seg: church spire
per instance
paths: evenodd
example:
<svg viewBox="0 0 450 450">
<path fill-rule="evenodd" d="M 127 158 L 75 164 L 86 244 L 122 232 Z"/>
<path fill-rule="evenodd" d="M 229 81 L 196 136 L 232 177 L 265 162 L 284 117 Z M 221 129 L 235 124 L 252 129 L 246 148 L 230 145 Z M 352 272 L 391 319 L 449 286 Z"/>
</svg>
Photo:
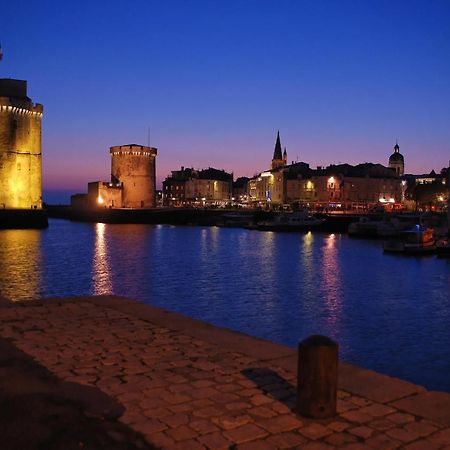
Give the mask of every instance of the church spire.
<svg viewBox="0 0 450 450">
<path fill-rule="evenodd" d="M 279 131 L 278 130 L 276 141 L 273 157 L 273 161 L 276 160 L 282 160 L 282 153 L 280 139 Z"/>
</svg>

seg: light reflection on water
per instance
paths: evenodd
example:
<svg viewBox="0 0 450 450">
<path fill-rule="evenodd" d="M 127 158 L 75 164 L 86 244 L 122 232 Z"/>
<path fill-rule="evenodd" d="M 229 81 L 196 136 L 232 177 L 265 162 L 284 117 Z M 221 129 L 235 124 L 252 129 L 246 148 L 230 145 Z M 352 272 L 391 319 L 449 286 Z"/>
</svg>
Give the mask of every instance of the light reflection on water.
<svg viewBox="0 0 450 450">
<path fill-rule="evenodd" d="M 450 390 L 450 293 L 450 261 L 434 258 L 404 258 L 383 253 L 379 242 L 349 239 L 346 235 L 259 232 L 237 229 L 162 226 L 85 224 L 52 219 L 49 230 L 37 231 L 13 230 L 0 232 L 0 296 L 17 300 L 41 297 L 112 293 L 132 297 L 220 325 L 292 346 L 307 335 L 319 333 L 333 337 L 339 342 L 342 359 L 437 389 Z"/>
<path fill-rule="evenodd" d="M 95 226 L 95 246 L 92 270 L 93 270 L 93 294 L 98 295 L 105 295 L 110 294 L 113 292 L 111 280 L 111 271 L 109 266 L 108 257 L 107 241 L 105 235 L 106 225 L 102 223 L 97 223 Z"/>
<path fill-rule="evenodd" d="M 17 301 L 34 299 L 40 296 L 41 280 L 41 264 L 42 260 L 41 245 L 41 232 L 37 230 L 0 230 L 0 297 L 11 299 Z"/>
</svg>

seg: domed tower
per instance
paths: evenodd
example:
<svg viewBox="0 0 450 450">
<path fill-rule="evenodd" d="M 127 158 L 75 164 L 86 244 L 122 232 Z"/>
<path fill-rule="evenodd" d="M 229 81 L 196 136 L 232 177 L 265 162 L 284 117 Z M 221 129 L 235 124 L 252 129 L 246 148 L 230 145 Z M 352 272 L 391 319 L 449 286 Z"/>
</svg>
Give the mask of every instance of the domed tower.
<svg viewBox="0 0 450 450">
<path fill-rule="evenodd" d="M 122 187 L 122 207 L 129 208 L 152 208 L 156 206 L 156 188 L 155 161 L 157 153 L 157 148 L 131 144 L 130 145 L 116 146 L 110 148 L 110 153 L 112 158 L 111 167 L 111 181 L 114 183 L 121 183 Z"/>
<path fill-rule="evenodd" d="M 27 82 L 22 80 L 6 79 L 0 79 L 0 209 L 42 209 L 42 166 L 41 143 L 41 121 L 44 107 L 40 104 L 33 104 L 32 100 L 27 97 Z"/>
<path fill-rule="evenodd" d="M 397 142 L 394 148 L 394 152 L 389 158 L 389 168 L 394 169 L 396 173 L 401 177 L 404 173 L 404 158 L 402 154 L 399 152 L 400 148 Z"/>
</svg>

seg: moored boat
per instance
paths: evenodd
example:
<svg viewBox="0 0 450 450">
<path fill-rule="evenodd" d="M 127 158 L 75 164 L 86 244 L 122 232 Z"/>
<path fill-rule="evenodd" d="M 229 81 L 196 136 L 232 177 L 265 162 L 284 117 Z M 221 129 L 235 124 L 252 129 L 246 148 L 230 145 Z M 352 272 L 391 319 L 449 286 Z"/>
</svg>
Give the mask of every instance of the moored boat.
<svg viewBox="0 0 450 450">
<path fill-rule="evenodd" d="M 383 248 L 385 252 L 409 254 L 419 255 L 424 254 L 432 254 L 436 252 L 436 245 L 434 237 L 433 229 L 429 228 L 423 229 L 420 225 L 416 225 L 414 228 L 409 230 L 400 232 L 398 239 L 389 239 L 383 243 Z"/>
<path fill-rule="evenodd" d="M 278 213 L 273 219 L 259 222 L 256 227 L 258 230 L 265 231 L 308 231 L 316 229 L 322 225 L 325 221 L 325 219 L 317 218 L 305 212 L 295 212 L 291 213 Z"/>
</svg>

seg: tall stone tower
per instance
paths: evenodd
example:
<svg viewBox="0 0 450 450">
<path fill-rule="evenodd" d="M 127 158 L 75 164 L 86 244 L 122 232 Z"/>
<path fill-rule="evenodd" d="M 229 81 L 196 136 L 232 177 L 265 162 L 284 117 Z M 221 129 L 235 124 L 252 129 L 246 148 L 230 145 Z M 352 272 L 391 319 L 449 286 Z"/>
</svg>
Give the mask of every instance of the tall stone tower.
<svg viewBox="0 0 450 450">
<path fill-rule="evenodd" d="M 44 107 L 40 104 L 33 104 L 32 100 L 27 97 L 27 81 L 7 79 L 0 79 L 0 209 L 42 209 L 42 166 L 41 143 L 41 122 Z"/>
<path fill-rule="evenodd" d="M 394 169 L 396 173 L 401 177 L 404 173 L 404 159 L 403 155 L 399 152 L 400 148 L 397 142 L 394 148 L 394 153 L 390 156 L 389 161 L 389 168 Z"/>
<path fill-rule="evenodd" d="M 284 161 L 281 148 L 280 138 L 279 131 L 278 131 L 272 161 L 271 167 L 274 169 L 285 166 L 284 165 Z"/>
<path fill-rule="evenodd" d="M 110 153 L 112 158 L 111 167 L 111 179 L 112 183 L 122 183 L 122 207 L 129 208 L 152 208 L 156 206 L 156 182 L 155 161 L 157 153 L 157 148 L 131 144 L 130 145 L 116 146 L 110 148 Z"/>
</svg>

